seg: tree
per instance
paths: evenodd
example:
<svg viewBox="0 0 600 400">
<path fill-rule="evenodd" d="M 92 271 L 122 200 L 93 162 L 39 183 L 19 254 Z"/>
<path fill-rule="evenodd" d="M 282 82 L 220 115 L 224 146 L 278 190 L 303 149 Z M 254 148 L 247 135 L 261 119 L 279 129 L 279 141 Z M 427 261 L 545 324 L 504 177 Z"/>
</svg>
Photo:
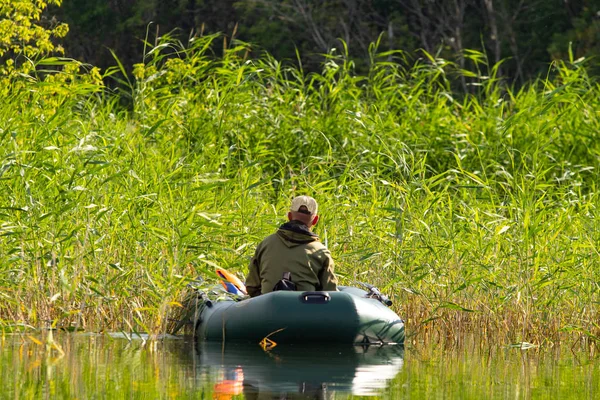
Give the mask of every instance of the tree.
<svg viewBox="0 0 600 400">
<path fill-rule="evenodd" d="M 403 49 L 408 50 L 414 49 L 415 41 L 409 34 L 405 14 L 398 6 L 398 0 L 247 0 L 236 4 L 240 21 L 240 37 L 248 41 L 260 44 L 280 58 L 295 58 L 295 48 L 299 49 L 303 59 L 304 66 L 309 69 L 317 68 L 322 59 L 320 55 L 312 58 L 316 61 L 312 64 L 310 55 L 316 53 L 320 54 L 327 53 L 333 48 L 340 47 L 340 39 L 344 42 L 350 55 L 356 62 L 358 69 L 364 69 L 369 59 L 369 48 L 371 43 L 377 41 L 380 35 L 385 35 L 382 43 L 386 43 L 389 50 Z M 265 43 L 277 41 L 277 46 L 264 46 Z"/>
<path fill-rule="evenodd" d="M 47 10 L 41 24 L 47 30 L 57 19 L 67 22 L 73 33 L 64 41 L 67 55 L 103 68 L 115 65 L 109 49 L 113 49 L 127 69 L 143 60 L 143 42 L 150 27 L 148 38 L 152 42 L 159 36 L 176 29 L 178 33 L 171 35 L 185 42 L 189 36 L 222 32 L 229 42 L 233 36 L 252 45 L 253 49 L 266 50 L 279 60 L 296 59 L 297 49 L 305 70 L 319 70 L 323 59 L 322 54 L 340 46 L 339 39 L 344 41 L 358 71 L 363 72 L 369 64 L 369 45 L 379 40 L 381 50 L 403 50 L 410 53 L 419 48 L 454 62 L 466 69 L 473 67 L 464 55 L 467 48 L 486 53 L 491 64 L 503 61 L 497 73 L 508 81 L 522 83 L 547 71 L 549 63 L 553 57 L 566 58 L 571 41 L 577 57 L 599 54 L 600 0 L 68 0 L 60 7 Z M 0 0 L 3 9 L 39 4 L 41 0 Z M 50 4 L 58 4 L 63 0 L 52 0 Z"/>
<path fill-rule="evenodd" d="M 568 59 L 570 50 L 575 58 L 588 57 L 586 58 L 595 57 L 595 62 L 588 64 L 590 71 L 596 74 L 600 73 L 597 60 L 600 55 L 600 0 L 588 0 L 574 1 L 565 1 L 565 7 L 570 17 L 570 27 L 564 33 L 552 32 L 552 40 L 549 46 L 548 51 L 553 59 Z"/>
<path fill-rule="evenodd" d="M 30 61 L 51 54 L 52 52 L 63 53 L 63 46 L 56 46 L 52 40 L 65 37 L 68 31 L 68 26 L 53 19 L 49 20 L 42 17 L 43 12 L 49 4 L 61 5 L 62 0 L 0 0 L 0 72 L 7 74 L 17 71 L 27 72 L 33 67 Z"/>
</svg>

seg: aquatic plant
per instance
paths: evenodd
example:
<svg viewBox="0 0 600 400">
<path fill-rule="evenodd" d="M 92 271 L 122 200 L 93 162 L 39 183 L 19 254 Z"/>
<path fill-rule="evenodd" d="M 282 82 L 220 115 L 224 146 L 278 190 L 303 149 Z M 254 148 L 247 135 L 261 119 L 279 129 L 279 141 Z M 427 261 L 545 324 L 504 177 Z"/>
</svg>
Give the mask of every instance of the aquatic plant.
<svg viewBox="0 0 600 400">
<path fill-rule="evenodd" d="M 219 35 L 195 37 L 186 44 L 164 36 L 147 48 L 146 54 L 130 75 L 116 59 L 114 68 L 103 72 L 78 62 L 48 59 L 10 91 L 0 108 L 0 236 L 0 328 L 51 327 L 97 331 L 144 331 L 154 335 L 165 332 L 187 282 L 199 276 L 211 277 L 216 264 L 243 275 L 256 244 L 283 221 L 288 201 L 295 194 L 308 193 L 319 199 L 322 218 L 316 230 L 333 253 L 342 284 L 364 281 L 374 284 L 394 298 L 396 311 L 407 319 L 407 332 L 415 338 L 462 340 L 463 334 L 477 332 L 483 340 L 505 343 L 525 342 L 551 344 L 575 340 L 593 344 L 598 338 L 598 226 L 599 86 L 586 75 L 585 61 L 572 59 L 552 65 L 547 76 L 520 88 L 509 87 L 494 76 L 498 66 L 488 64 L 483 53 L 466 53 L 469 71 L 425 53 L 379 52 L 374 43 L 370 73 L 358 76 L 343 47 L 324 56 L 322 72 L 306 74 L 297 63 L 271 57 L 249 58 L 250 44 L 226 41 Z M 465 94 L 453 90 L 456 77 L 464 77 L 472 91 Z M 222 56 L 213 51 L 223 41 Z"/>
</svg>

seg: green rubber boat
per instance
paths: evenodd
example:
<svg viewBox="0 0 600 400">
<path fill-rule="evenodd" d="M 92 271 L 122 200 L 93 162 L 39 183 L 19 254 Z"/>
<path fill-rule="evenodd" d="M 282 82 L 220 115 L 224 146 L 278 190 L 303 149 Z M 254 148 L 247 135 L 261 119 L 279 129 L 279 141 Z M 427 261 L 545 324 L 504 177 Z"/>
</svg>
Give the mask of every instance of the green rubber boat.
<svg viewBox="0 0 600 400">
<path fill-rule="evenodd" d="M 266 348 L 279 344 L 320 343 L 355 344 L 403 344 L 405 336 L 404 321 L 383 303 L 392 304 L 373 287 L 369 292 L 353 287 L 341 287 L 339 292 L 317 292 L 277 291 L 238 301 L 229 299 L 221 301 L 211 301 L 203 296 L 194 315 L 195 336 L 201 341 L 240 342 L 257 343 Z"/>
</svg>

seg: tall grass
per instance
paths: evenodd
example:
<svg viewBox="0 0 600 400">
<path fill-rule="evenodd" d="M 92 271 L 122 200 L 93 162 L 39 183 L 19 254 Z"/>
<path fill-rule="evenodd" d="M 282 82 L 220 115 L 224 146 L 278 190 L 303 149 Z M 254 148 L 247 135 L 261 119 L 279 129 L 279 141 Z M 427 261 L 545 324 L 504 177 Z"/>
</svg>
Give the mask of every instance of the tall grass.
<svg viewBox="0 0 600 400">
<path fill-rule="evenodd" d="M 497 66 L 488 65 L 483 55 L 473 52 L 465 55 L 473 67 L 468 71 L 424 53 L 415 59 L 401 52 L 378 53 L 376 43 L 372 47 L 372 68 L 366 76 L 357 75 L 344 51 L 325 54 L 322 73 L 306 73 L 296 65 L 266 56 L 249 60 L 248 44 L 235 43 L 218 58 L 211 53 L 221 37 L 208 35 L 183 44 L 166 37 L 151 49 L 129 77 L 119 64 L 104 75 L 121 78 L 118 92 L 89 81 L 81 65 L 47 76 L 32 76 L 25 90 L 14 90 L 0 108 L 0 188 L 0 236 L 0 326 L 56 326 L 100 331 L 115 330 L 163 332 L 185 282 L 197 275 L 211 276 L 215 264 L 243 274 L 256 244 L 282 222 L 290 197 L 305 192 L 319 199 L 322 219 L 316 229 L 333 253 L 342 284 L 368 280 L 393 296 L 397 312 L 407 319 L 409 334 L 421 338 L 461 340 L 465 333 L 479 333 L 482 339 L 500 343 L 527 342 L 550 344 L 577 340 L 593 344 L 600 335 L 598 320 L 598 174 L 600 118 L 599 85 L 587 76 L 584 64 L 571 60 L 554 64 L 546 77 L 515 90 L 494 77 Z M 463 76 L 473 91 L 464 95 L 452 90 L 456 77 Z"/>
</svg>

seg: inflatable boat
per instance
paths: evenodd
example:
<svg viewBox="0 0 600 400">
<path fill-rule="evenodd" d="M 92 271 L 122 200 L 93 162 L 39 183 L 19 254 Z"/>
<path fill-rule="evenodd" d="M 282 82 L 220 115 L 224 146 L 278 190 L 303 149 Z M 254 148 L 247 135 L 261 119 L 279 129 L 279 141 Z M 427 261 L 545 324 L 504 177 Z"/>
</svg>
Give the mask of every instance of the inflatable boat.
<svg viewBox="0 0 600 400">
<path fill-rule="evenodd" d="M 325 343 L 348 344 L 403 344 L 405 335 L 404 321 L 383 303 L 392 304 L 373 287 L 367 291 L 353 287 L 341 287 L 337 292 L 323 292 L 277 291 L 264 294 L 257 297 L 238 300 L 234 299 L 226 299 L 219 301 L 212 301 L 205 295 L 200 295 L 193 318 L 195 336 L 201 341 L 244 342 L 260 344 L 265 350 L 281 344 L 302 344 Z"/>
</svg>

